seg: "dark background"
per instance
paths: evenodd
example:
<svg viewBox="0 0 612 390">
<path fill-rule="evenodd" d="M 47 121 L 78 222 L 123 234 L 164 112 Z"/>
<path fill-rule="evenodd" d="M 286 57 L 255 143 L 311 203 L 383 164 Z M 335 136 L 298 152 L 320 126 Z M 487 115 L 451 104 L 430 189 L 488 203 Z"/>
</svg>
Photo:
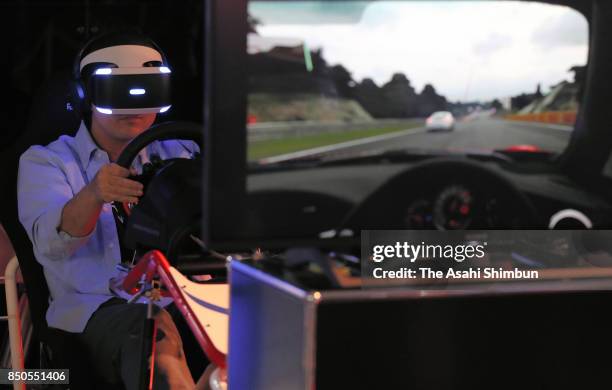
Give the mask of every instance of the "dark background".
<svg viewBox="0 0 612 390">
<path fill-rule="evenodd" d="M 3 76 L 3 97 L 0 112 L 2 119 L 0 135 L 0 145 L 3 150 L 23 133 L 29 118 L 36 115 L 31 108 L 33 99 L 43 84 L 68 74 L 79 49 L 91 37 L 98 33 L 124 28 L 137 28 L 152 38 L 165 52 L 169 60 L 173 79 L 173 107 L 163 120 L 179 119 L 202 122 L 203 82 L 202 76 L 203 56 L 203 0 L 193 0 L 171 1 L 167 0 L 151 1 L 110 0 L 104 1 L 53 1 L 5 0 L 0 5 L 0 39 L 2 51 L 0 58 L 0 69 Z"/>
</svg>

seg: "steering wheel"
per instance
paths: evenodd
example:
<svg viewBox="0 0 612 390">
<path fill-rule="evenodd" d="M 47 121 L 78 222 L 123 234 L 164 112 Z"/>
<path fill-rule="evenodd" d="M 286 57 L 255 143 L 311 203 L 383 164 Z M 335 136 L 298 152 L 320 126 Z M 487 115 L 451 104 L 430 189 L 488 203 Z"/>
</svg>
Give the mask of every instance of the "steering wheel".
<svg viewBox="0 0 612 390">
<path fill-rule="evenodd" d="M 499 200 L 504 207 L 503 211 L 504 215 L 511 215 L 512 223 L 500 222 L 499 226 L 481 227 L 487 229 L 528 228 L 538 226 L 539 219 L 536 209 L 528 197 L 522 192 L 508 179 L 496 171 L 477 162 L 458 158 L 437 158 L 422 162 L 396 175 L 388 181 L 354 208 L 345 219 L 337 231 L 348 229 L 355 231 L 366 229 L 406 229 L 415 227 L 406 227 L 401 214 L 410 209 L 407 203 L 417 200 L 426 193 L 439 193 L 441 188 L 445 188 L 464 181 L 471 184 L 477 189 L 481 189 L 481 198 L 489 196 Z M 480 226 L 467 226 L 468 229 L 481 228 Z"/>
<path fill-rule="evenodd" d="M 175 122 L 166 122 L 154 125 L 133 139 L 126 147 L 118 158 L 116 163 L 123 168 L 129 169 L 139 152 L 153 142 L 174 139 L 189 140 L 197 142 L 201 149 L 203 142 L 203 132 L 202 125 L 193 122 L 181 121 Z M 115 207 L 123 221 L 124 225 L 127 225 L 127 219 L 131 213 L 131 205 L 124 203 L 114 202 Z M 163 160 L 157 162 L 158 170 L 163 164 Z M 134 180 L 134 177 L 129 178 Z"/>
</svg>

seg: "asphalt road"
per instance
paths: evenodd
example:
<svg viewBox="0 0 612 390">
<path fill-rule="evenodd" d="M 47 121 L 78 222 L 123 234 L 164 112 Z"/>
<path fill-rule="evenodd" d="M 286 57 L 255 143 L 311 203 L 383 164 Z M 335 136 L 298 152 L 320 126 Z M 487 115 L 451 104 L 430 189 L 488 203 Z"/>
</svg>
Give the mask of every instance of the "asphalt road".
<svg viewBox="0 0 612 390">
<path fill-rule="evenodd" d="M 501 149 L 514 145 L 533 145 L 547 151 L 561 152 L 567 144 L 571 133 L 569 128 L 562 126 L 509 121 L 487 118 L 478 118 L 467 121 L 458 122 L 453 131 L 443 131 L 428 132 L 423 128 L 416 129 L 413 133 L 408 131 L 402 135 L 344 147 L 328 151 L 322 154 L 353 153 L 370 152 L 382 150 L 409 148 L 482 151 Z"/>
</svg>

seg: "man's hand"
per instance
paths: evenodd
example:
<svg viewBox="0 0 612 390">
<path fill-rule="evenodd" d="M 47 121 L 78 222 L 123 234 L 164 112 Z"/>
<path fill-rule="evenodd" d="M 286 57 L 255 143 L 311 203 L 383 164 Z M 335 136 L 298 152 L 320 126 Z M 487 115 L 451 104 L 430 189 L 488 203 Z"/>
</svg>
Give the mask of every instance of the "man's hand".
<svg viewBox="0 0 612 390">
<path fill-rule="evenodd" d="M 90 184 L 93 193 L 98 202 L 103 203 L 107 203 L 115 201 L 123 202 L 138 203 L 138 197 L 143 196 L 143 185 L 136 181 L 128 179 L 131 173 L 128 169 L 121 167 L 115 163 L 111 163 L 104 166 L 99 170 L 94 179 Z"/>
<path fill-rule="evenodd" d="M 64 207 L 62 211 L 62 217 L 59 229 L 69 234 L 74 237 L 80 237 L 88 235 L 95 227 L 98 218 L 104 203 L 115 201 L 123 202 L 138 203 L 138 197 L 143 195 L 143 184 L 126 178 L 130 175 L 130 171 L 115 164 L 111 163 L 104 166 L 100 169 L 91 183 L 86 186 L 69 201 Z"/>
</svg>

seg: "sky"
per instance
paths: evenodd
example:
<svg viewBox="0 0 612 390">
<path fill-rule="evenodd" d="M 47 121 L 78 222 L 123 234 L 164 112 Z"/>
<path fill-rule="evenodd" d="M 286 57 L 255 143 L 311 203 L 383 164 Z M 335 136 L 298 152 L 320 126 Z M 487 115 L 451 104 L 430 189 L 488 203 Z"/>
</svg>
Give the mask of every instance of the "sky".
<svg viewBox="0 0 612 390">
<path fill-rule="evenodd" d="M 331 65 L 341 64 L 351 72 L 357 82 L 370 77 L 381 86 L 396 72 L 404 72 L 419 93 L 427 82 L 433 84 L 437 91 L 452 101 L 487 101 L 535 91 L 537 84 L 541 83 L 545 92 L 553 85 L 563 80 L 571 80 L 570 66 L 586 64 L 588 52 L 588 24 L 583 15 L 567 7 L 535 3 L 507 1 L 464 2 L 460 1 L 391 1 L 367 2 L 333 2 L 251 3 L 249 12 L 263 23 L 256 28 L 260 36 L 289 41 L 303 41 L 312 49 L 322 48 L 324 59 Z"/>
</svg>

